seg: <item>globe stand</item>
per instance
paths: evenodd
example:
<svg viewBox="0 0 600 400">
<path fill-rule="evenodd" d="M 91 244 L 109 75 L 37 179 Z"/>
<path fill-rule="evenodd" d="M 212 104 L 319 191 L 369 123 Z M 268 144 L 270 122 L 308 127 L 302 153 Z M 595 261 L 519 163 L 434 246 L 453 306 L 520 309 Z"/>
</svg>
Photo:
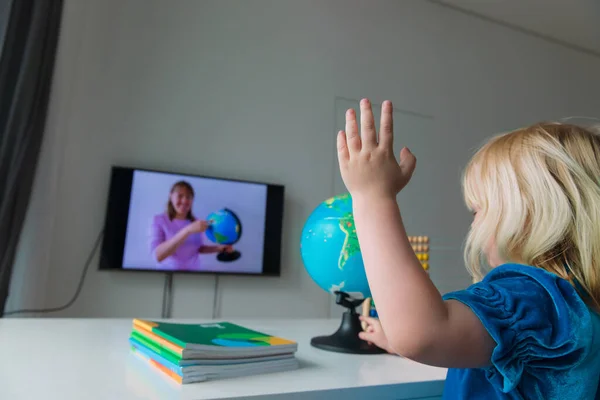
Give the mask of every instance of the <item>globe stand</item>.
<svg viewBox="0 0 600 400">
<path fill-rule="evenodd" d="M 355 310 L 365 299 L 350 299 L 350 296 L 344 292 L 336 291 L 336 303 L 347 308 L 342 317 L 341 323 L 337 331 L 331 335 L 327 336 L 319 336 L 311 339 L 312 346 L 323 350 L 342 353 L 359 354 L 377 354 L 386 353 L 386 351 L 359 338 L 359 332 L 363 331 L 359 317 Z"/>
<path fill-rule="evenodd" d="M 241 257 L 241 253 L 239 251 L 235 250 L 233 252 L 229 252 L 225 251 L 218 253 L 217 257 L 217 261 L 218 260 L 222 262 L 231 262 L 236 260 L 240 258 Z"/>
</svg>

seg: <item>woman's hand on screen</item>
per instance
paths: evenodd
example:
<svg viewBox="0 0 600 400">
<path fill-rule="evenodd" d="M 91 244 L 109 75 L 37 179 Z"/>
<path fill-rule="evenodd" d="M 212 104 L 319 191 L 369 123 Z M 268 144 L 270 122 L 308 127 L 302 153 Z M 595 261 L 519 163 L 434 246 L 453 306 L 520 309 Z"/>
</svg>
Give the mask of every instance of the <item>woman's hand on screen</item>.
<svg viewBox="0 0 600 400">
<path fill-rule="evenodd" d="M 221 245 L 219 249 L 219 252 L 233 253 L 234 249 L 232 245 Z"/>
<path fill-rule="evenodd" d="M 210 224 L 206 221 L 202 220 L 196 220 L 190 224 L 186 227 L 188 233 L 198 233 L 205 232 Z"/>
</svg>

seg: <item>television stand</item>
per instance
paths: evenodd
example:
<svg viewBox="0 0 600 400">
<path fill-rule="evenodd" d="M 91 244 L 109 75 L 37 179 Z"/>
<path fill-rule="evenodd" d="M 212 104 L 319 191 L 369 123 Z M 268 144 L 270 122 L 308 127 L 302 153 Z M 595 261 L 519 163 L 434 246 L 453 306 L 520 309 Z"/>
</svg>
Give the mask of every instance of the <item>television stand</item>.
<svg viewBox="0 0 600 400">
<path fill-rule="evenodd" d="M 171 318 L 172 304 L 173 293 L 172 291 L 173 273 L 165 273 L 165 281 L 163 293 L 162 316 L 162 318 L 166 319 Z"/>
<path fill-rule="evenodd" d="M 165 279 L 163 292 L 162 311 L 161 318 L 166 319 L 172 318 L 172 313 L 173 291 L 172 287 L 173 285 L 173 272 L 166 272 L 165 275 Z M 212 318 L 214 319 L 218 316 L 219 298 L 219 274 L 215 274 L 215 280 L 213 304 Z"/>
</svg>

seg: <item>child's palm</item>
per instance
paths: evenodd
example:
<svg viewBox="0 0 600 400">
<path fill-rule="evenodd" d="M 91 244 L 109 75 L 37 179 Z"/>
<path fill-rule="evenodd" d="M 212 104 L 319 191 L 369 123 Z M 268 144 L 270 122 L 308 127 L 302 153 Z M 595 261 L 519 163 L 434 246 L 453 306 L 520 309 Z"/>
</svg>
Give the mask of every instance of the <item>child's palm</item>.
<svg viewBox="0 0 600 400">
<path fill-rule="evenodd" d="M 416 159 L 407 148 L 403 148 L 400 154 L 400 163 L 395 159 L 393 148 L 393 108 L 391 102 L 383 102 L 382 109 L 379 137 L 377 135 L 370 102 L 364 98 L 360 103 L 361 119 L 361 133 L 359 129 L 355 112 L 351 109 L 346 112 L 346 131 L 340 131 L 338 135 L 338 159 L 342 178 L 349 192 L 354 196 L 358 194 L 369 194 L 377 197 L 388 196 L 396 196 L 409 182 L 415 169 Z"/>
</svg>

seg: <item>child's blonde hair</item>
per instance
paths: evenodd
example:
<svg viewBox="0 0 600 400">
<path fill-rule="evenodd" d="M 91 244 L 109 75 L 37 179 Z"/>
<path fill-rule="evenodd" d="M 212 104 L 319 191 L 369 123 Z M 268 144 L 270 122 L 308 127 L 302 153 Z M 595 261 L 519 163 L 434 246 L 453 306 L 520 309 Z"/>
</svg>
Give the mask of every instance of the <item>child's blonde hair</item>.
<svg viewBox="0 0 600 400">
<path fill-rule="evenodd" d="M 470 209 L 478 208 L 479 218 L 477 224 L 473 224 L 466 240 L 465 261 L 475 282 L 483 278 L 482 264 L 486 262 L 485 252 L 490 242 L 494 240 L 501 260 L 535 266 L 556 274 L 572 283 L 586 302 L 596 310 L 600 310 L 600 137 L 590 130 L 574 125 L 555 123 L 541 123 L 494 137 L 477 152 L 466 167 L 463 178 L 463 189 L 466 202 Z"/>
</svg>

